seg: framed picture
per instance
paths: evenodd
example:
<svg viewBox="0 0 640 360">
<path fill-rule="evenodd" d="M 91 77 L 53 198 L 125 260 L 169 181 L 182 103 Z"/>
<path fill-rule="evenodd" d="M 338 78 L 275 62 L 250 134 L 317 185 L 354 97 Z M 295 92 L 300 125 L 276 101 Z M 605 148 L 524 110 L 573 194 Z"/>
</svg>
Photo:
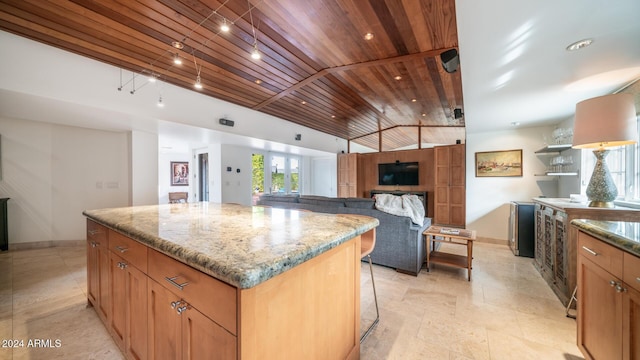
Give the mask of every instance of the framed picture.
<svg viewBox="0 0 640 360">
<path fill-rule="evenodd" d="M 189 186 L 189 162 L 175 162 L 173 161 L 170 163 L 171 167 L 171 186 Z"/>
<path fill-rule="evenodd" d="M 475 152 L 476 172 L 476 177 L 509 177 L 522 176 L 522 149 L 517 150 L 496 151 L 484 152 Z"/>
</svg>

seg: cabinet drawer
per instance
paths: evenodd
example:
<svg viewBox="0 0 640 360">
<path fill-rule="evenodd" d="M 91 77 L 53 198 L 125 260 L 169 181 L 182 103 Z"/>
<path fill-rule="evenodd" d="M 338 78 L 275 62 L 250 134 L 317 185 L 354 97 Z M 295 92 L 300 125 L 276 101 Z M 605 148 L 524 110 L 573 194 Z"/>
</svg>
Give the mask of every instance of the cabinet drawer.
<svg viewBox="0 0 640 360">
<path fill-rule="evenodd" d="M 624 258 L 623 281 L 627 284 L 640 292 L 640 258 L 628 253 L 624 253 Z"/>
<path fill-rule="evenodd" d="M 236 336 L 237 292 L 236 288 L 214 278 L 157 251 L 149 249 L 149 276 L 168 289 L 177 296 L 182 299 Z"/>
<path fill-rule="evenodd" d="M 114 253 L 121 257 L 145 273 L 147 272 L 147 246 L 133 240 L 121 234 L 114 231 L 109 231 L 109 249 Z"/>
<path fill-rule="evenodd" d="M 587 234 L 580 231 L 578 233 L 578 254 L 583 256 L 603 268 L 617 278 L 622 278 L 623 268 L 623 251 L 610 245 Z"/>
<path fill-rule="evenodd" d="M 108 248 L 108 238 L 107 234 L 108 230 L 105 226 L 99 224 L 87 218 L 87 241 L 92 244 L 93 247 Z"/>
</svg>

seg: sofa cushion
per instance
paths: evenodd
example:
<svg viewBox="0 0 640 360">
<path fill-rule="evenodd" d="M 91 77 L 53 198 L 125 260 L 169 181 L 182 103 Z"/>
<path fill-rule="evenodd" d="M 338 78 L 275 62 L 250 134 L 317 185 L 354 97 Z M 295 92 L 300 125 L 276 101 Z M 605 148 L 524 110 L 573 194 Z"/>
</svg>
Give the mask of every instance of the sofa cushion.
<svg viewBox="0 0 640 360">
<path fill-rule="evenodd" d="M 345 198 L 334 198 L 321 196 L 307 195 L 300 195 L 299 202 L 303 204 L 323 206 L 343 207 L 345 206 L 344 202 Z"/>
<path fill-rule="evenodd" d="M 375 201 L 374 199 L 364 198 L 346 198 L 344 202 L 346 207 L 355 208 L 371 209 L 374 208 Z"/>
</svg>

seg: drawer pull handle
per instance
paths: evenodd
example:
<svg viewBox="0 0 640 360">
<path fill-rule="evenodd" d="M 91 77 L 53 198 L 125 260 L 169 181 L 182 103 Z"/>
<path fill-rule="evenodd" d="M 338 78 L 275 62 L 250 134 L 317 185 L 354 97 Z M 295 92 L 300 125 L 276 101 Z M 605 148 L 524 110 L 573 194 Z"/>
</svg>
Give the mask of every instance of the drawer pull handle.
<svg viewBox="0 0 640 360">
<path fill-rule="evenodd" d="M 615 281 L 613 280 L 609 280 L 611 281 L 609 283 L 611 287 L 614 287 L 619 284 Z"/>
<path fill-rule="evenodd" d="M 598 256 L 599 254 L 591 249 L 585 246 L 582 246 L 582 248 L 590 254 L 594 256 Z"/>
<path fill-rule="evenodd" d="M 90 230 L 88 231 L 91 236 L 101 233 L 101 231 L 99 230 Z"/>
<path fill-rule="evenodd" d="M 127 268 L 128 264 L 127 264 L 123 262 L 118 262 L 117 266 L 121 269 L 123 269 L 123 270 Z"/>
<path fill-rule="evenodd" d="M 95 242 L 92 241 L 91 243 L 91 247 L 94 248 L 98 247 L 99 245 L 99 243 Z"/>
<path fill-rule="evenodd" d="M 115 249 L 117 250 L 121 253 L 123 253 L 129 250 L 128 248 L 120 246 L 116 246 Z"/>
<path fill-rule="evenodd" d="M 627 289 L 623 287 L 620 285 L 616 285 L 615 290 L 616 292 L 620 293 L 627 292 Z"/>
<path fill-rule="evenodd" d="M 190 283 L 187 282 L 180 284 L 174 281 L 180 276 L 176 276 L 174 277 L 165 277 L 165 280 L 180 290 L 183 290 L 185 286 L 186 286 Z"/>
<path fill-rule="evenodd" d="M 640 277 L 636 277 L 636 281 L 639 282 L 640 282 Z"/>
</svg>

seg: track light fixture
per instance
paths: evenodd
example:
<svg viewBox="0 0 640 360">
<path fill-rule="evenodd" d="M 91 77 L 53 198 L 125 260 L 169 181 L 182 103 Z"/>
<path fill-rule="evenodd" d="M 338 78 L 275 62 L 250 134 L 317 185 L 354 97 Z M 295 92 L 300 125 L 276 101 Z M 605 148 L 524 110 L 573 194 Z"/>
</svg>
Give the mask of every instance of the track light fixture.
<svg viewBox="0 0 640 360">
<path fill-rule="evenodd" d="M 229 26 L 226 20 L 226 18 L 223 18 L 223 22 L 220 28 L 221 31 L 226 33 L 227 32 L 230 30 Z"/>
<path fill-rule="evenodd" d="M 159 108 L 163 108 L 164 106 L 163 99 L 162 101 L 162 96 L 159 96 L 158 103 L 157 101 L 157 105 Z"/>
<path fill-rule="evenodd" d="M 257 46 L 257 42 L 255 42 L 253 46 L 253 50 L 251 53 L 251 57 L 256 60 L 259 60 L 261 57 L 261 55 L 259 51 Z"/>
<path fill-rule="evenodd" d="M 201 82 L 201 78 L 199 74 L 196 79 L 196 82 L 194 83 L 194 87 L 199 90 L 203 88 L 203 86 Z"/>
<path fill-rule="evenodd" d="M 148 81 L 152 83 L 155 83 L 157 80 L 157 76 L 153 73 L 148 77 Z"/>
<path fill-rule="evenodd" d="M 179 65 L 183 64 L 182 63 L 182 60 L 177 52 L 176 54 L 175 52 L 175 55 L 173 59 L 174 64 Z"/>
<path fill-rule="evenodd" d="M 251 51 L 251 56 L 254 60 L 258 60 L 262 57 L 261 56 L 260 52 L 258 51 L 257 38 L 256 30 L 255 30 L 251 9 L 251 5 L 249 0 L 248 0 L 249 10 L 250 19 L 254 40 L 252 53 Z"/>
</svg>

